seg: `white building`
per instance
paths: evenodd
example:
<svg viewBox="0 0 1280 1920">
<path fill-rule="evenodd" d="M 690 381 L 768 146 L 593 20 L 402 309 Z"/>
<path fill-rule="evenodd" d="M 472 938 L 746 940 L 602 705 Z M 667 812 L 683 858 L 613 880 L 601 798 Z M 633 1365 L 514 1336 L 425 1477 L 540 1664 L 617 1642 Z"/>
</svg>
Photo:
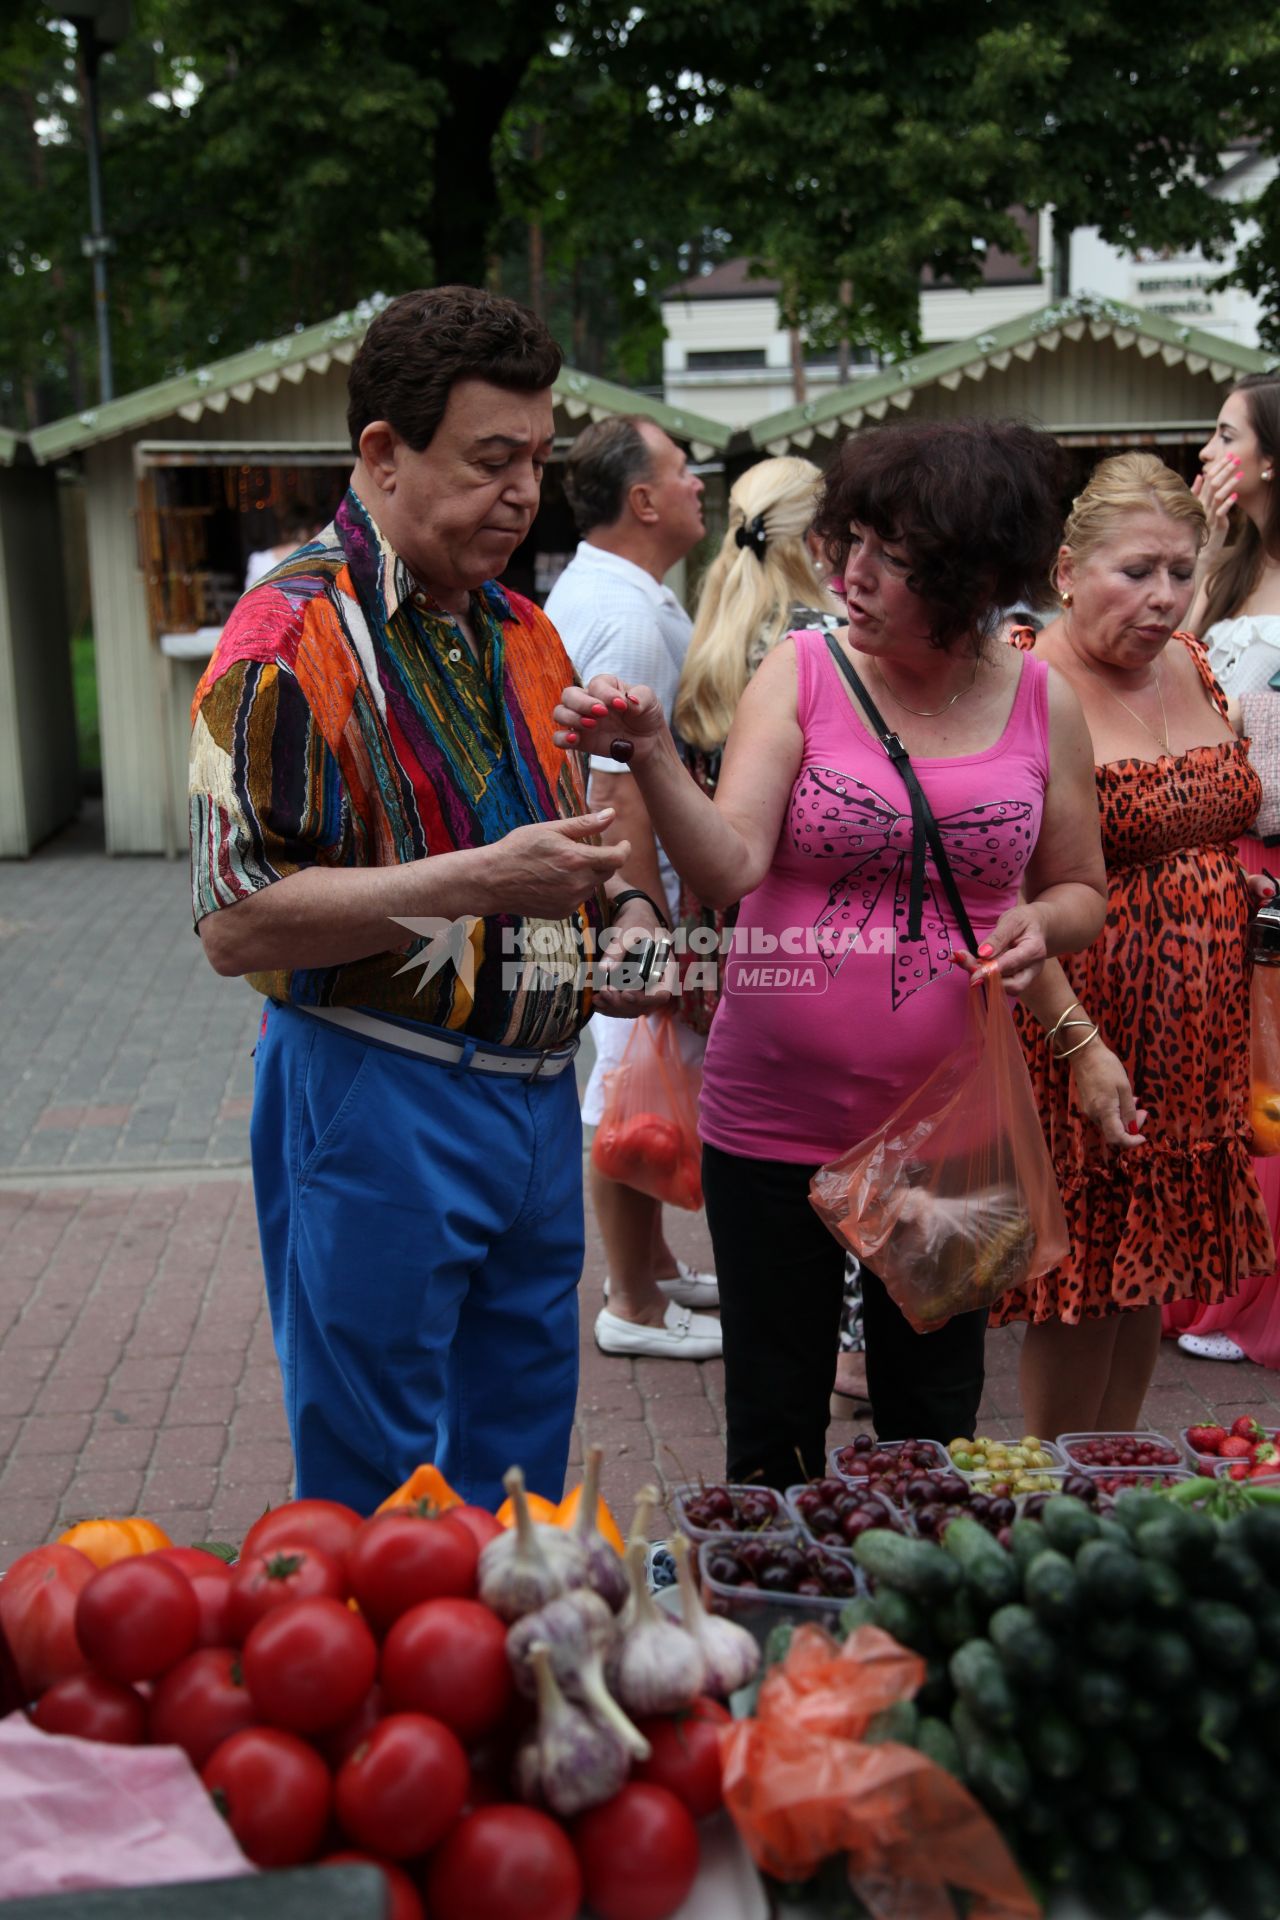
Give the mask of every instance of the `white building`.
<svg viewBox="0 0 1280 1920">
<path fill-rule="evenodd" d="M 880 371 L 874 354 L 855 348 L 843 374 L 834 351 L 814 355 L 803 349 L 803 395 L 796 393 L 795 344 L 779 318 L 777 281 L 750 275 L 748 259 L 734 259 L 667 291 L 661 302 L 665 328 L 664 393 L 667 400 L 737 428 Z M 1078 228 L 1071 237 L 1070 294 L 1092 293 L 1223 338 L 1244 349 L 1259 346 L 1261 311 L 1258 301 L 1238 289 L 1216 290 L 1212 283 L 1233 265 L 1234 251 L 1220 262 L 1208 261 L 1198 249 L 1176 254 L 1126 254 L 1102 241 L 1097 228 Z M 1028 240 L 1029 261 L 993 248 L 985 259 L 983 284 L 969 291 L 922 277 L 920 318 L 923 347 L 937 348 L 1028 317 L 1048 303 L 1052 281 L 1051 216 L 1047 213 L 1019 215 Z M 1224 172 L 1214 190 L 1232 203 L 1253 200 L 1277 174 L 1277 162 L 1246 149 L 1223 154 Z M 1241 243 L 1255 230 L 1251 222 L 1240 223 Z"/>
</svg>

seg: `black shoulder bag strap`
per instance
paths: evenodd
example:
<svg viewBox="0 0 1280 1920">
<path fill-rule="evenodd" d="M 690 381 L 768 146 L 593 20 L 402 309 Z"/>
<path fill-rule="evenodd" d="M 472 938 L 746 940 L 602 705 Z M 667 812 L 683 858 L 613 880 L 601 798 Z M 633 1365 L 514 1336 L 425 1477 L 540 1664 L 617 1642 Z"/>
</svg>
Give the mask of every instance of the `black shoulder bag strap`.
<svg viewBox="0 0 1280 1920">
<path fill-rule="evenodd" d="M 922 937 L 921 921 L 924 891 L 926 846 L 932 852 L 935 866 L 968 951 L 976 956 L 978 943 L 957 886 L 932 812 L 901 738 L 887 727 L 869 692 L 847 658 L 834 634 L 825 634 L 828 649 L 867 718 L 876 737 L 904 781 L 910 800 L 912 819 L 912 854 L 909 892 L 908 939 L 919 941 Z"/>
</svg>

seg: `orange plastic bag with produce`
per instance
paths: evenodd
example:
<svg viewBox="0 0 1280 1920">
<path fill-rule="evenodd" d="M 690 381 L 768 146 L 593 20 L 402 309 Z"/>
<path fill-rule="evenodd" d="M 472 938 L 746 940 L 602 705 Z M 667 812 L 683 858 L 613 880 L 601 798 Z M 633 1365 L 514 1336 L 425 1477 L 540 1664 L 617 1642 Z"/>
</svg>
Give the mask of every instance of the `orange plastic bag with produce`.
<svg viewBox="0 0 1280 1920">
<path fill-rule="evenodd" d="M 1002 1294 L 1051 1268 L 1067 1254 L 1068 1232 L 1034 1097 L 1006 996 L 995 968 L 983 971 L 969 994 L 969 1030 L 965 1039 L 873 1135 L 816 1173 L 810 1187 L 810 1201 L 829 1229 L 869 1265 L 916 1331 L 932 1331 L 956 1314 L 989 1306 Z"/>
<path fill-rule="evenodd" d="M 868 1746 L 861 1740 L 874 1716 L 898 1700 L 911 1699 L 924 1680 L 925 1662 L 875 1627 L 860 1627 L 841 1648 L 819 1627 L 798 1627 L 785 1660 L 765 1677 L 754 1718 L 737 1721 L 720 1732 L 725 1804 L 759 1869 L 787 1882 L 806 1881 L 831 1855 L 846 1854 L 851 1888 L 875 1920 L 953 1920 L 952 1888 L 968 1893 L 970 1920 L 1032 1920 L 1040 1913 L 1002 1836 L 964 1786 L 924 1754 L 891 1741 Z"/>
<path fill-rule="evenodd" d="M 665 1203 L 695 1212 L 702 1207 L 701 1154 L 696 1115 L 701 1072 L 683 1059 L 672 1013 L 661 1013 L 637 1019 L 619 1066 L 605 1078 L 605 1108 L 592 1145 L 592 1164 L 607 1177 Z"/>
<path fill-rule="evenodd" d="M 1271 905 L 1261 908 L 1250 923 L 1251 982 L 1250 987 L 1251 1075 L 1250 1097 L 1251 1151 L 1255 1157 L 1269 1157 L 1280 1153 L 1280 908 Z"/>
</svg>

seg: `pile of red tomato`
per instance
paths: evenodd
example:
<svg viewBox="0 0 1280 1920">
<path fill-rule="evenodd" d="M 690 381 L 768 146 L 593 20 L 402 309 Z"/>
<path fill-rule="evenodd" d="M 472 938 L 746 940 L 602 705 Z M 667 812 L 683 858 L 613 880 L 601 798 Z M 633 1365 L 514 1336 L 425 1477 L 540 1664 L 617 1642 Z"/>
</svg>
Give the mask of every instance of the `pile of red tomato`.
<svg viewBox="0 0 1280 1920">
<path fill-rule="evenodd" d="M 391 1920 L 575 1920 L 584 1906 L 603 1920 L 663 1920 L 685 1900 L 698 1870 L 697 1820 L 721 1805 L 718 1728 L 729 1715 L 709 1699 L 682 1717 L 641 1723 L 654 1752 L 614 1799 L 567 1824 L 513 1799 L 510 1760 L 534 1712 L 514 1689 L 503 1622 L 475 1597 L 478 1552 L 502 1527 L 490 1513 L 460 1505 L 443 1514 L 402 1508 L 365 1520 L 339 1503 L 302 1499 L 267 1512 L 250 1530 L 234 1568 L 205 1549 L 159 1546 L 144 1534 L 125 1556 L 100 1566 L 71 1544 L 46 1545 L 21 1557 L 0 1582 L 0 1709 L 23 1704 L 41 1729 L 100 1741 L 173 1744 L 185 1749 L 249 1859 L 264 1868 L 365 1858 L 381 1865 L 392 1891 Z"/>
<path fill-rule="evenodd" d="M 592 1162 L 604 1176 L 639 1190 L 665 1203 L 696 1212 L 703 1205 L 700 1149 L 696 1135 L 687 1135 L 675 1121 L 655 1113 L 639 1112 L 621 1120 L 607 1114 L 595 1133 L 592 1145 Z"/>
</svg>

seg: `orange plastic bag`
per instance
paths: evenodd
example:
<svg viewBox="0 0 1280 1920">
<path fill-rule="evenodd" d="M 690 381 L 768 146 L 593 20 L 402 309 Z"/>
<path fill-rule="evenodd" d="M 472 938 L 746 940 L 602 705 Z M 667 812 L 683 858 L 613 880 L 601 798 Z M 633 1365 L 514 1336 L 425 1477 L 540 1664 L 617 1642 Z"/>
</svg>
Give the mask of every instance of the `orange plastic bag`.
<svg viewBox="0 0 1280 1920">
<path fill-rule="evenodd" d="M 605 1110 L 592 1144 L 592 1164 L 607 1177 L 665 1203 L 695 1212 L 702 1207 L 701 1154 L 696 1117 L 701 1071 L 684 1060 L 671 1012 L 637 1019 L 619 1066 L 605 1078 Z"/>
<path fill-rule="evenodd" d="M 970 1920 L 1034 1920 L 1040 1911 L 1000 1833 L 962 1785 L 923 1754 L 896 1743 L 860 1744 L 867 1725 L 885 1706 L 914 1695 L 924 1678 L 924 1662 L 874 1627 L 859 1627 L 841 1648 L 819 1627 L 798 1627 L 785 1660 L 766 1677 L 754 1718 L 735 1722 L 720 1733 L 725 1804 L 758 1867 L 784 1882 L 804 1881 L 832 1854 L 847 1854 L 851 1888 L 876 1920 L 953 1920 L 950 1887 L 971 1893 Z"/>
<path fill-rule="evenodd" d="M 1068 1230 L 1008 999 L 993 968 L 986 981 L 969 992 L 969 1031 L 963 1044 L 939 1064 L 920 1088 L 869 1138 L 818 1171 L 810 1185 L 810 1201 L 833 1234 L 853 1249 L 881 1280 L 911 1325 L 920 1333 L 936 1329 L 957 1313 L 987 1307 L 1002 1294 L 1054 1266 L 1068 1251 Z"/>
<path fill-rule="evenodd" d="M 1280 965 L 1277 956 L 1265 950 L 1254 955 L 1250 985 L 1251 1061 L 1250 1109 L 1251 1151 L 1255 1157 L 1270 1157 L 1280 1152 Z"/>
</svg>

